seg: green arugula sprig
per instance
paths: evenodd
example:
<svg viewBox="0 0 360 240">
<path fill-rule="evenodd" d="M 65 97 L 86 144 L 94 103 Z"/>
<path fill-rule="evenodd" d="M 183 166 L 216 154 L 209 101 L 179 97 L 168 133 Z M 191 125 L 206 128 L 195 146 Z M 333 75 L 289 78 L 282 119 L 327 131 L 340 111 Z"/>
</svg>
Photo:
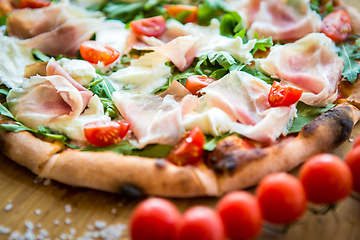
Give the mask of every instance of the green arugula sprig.
<svg viewBox="0 0 360 240">
<path fill-rule="evenodd" d="M 2 104 L 0 104 L 0 114 L 4 116 L 8 117 L 14 121 L 14 124 L 1 124 L 0 126 L 0 130 L 17 132 L 22 131 L 28 131 L 33 133 L 37 135 L 39 135 L 60 141 L 68 147 L 76 149 L 78 147 L 76 146 L 68 143 L 68 138 L 65 136 L 60 134 L 56 134 L 52 133 L 50 129 L 46 128 L 43 126 L 39 126 L 37 130 L 32 129 L 28 127 L 27 127 L 18 121 L 17 120 L 7 108 Z"/>
<path fill-rule="evenodd" d="M 217 18 L 223 15 L 224 13 L 229 12 L 229 8 L 228 10 L 226 3 L 222 0 L 203 0 L 199 7 L 198 16 L 198 23 L 201 25 L 209 25 L 212 18 Z"/>
<path fill-rule="evenodd" d="M 356 40 L 354 45 L 353 43 L 352 45 L 349 41 L 339 43 L 338 46 L 340 49 L 339 56 L 344 60 L 343 77 L 349 81 L 349 82 L 354 83 L 357 78 L 357 77 L 360 72 L 360 66 L 357 60 L 360 60 L 360 40 Z"/>
</svg>

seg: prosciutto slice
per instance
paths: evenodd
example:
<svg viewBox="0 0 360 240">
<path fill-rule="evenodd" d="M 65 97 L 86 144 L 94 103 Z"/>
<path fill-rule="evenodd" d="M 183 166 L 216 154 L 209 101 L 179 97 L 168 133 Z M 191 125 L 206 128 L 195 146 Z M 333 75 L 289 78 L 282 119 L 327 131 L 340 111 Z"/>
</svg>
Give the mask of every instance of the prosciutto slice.
<svg viewBox="0 0 360 240">
<path fill-rule="evenodd" d="M 20 39 L 27 39 L 23 41 L 27 46 L 38 49 L 46 54 L 53 55 L 59 55 L 76 56 L 79 47 L 82 42 L 89 39 L 100 27 L 102 20 L 99 13 L 90 13 L 79 7 L 70 4 L 69 1 L 64 0 L 57 4 L 52 4 L 48 7 L 37 9 L 30 9 L 28 8 L 16 11 L 7 19 L 7 29 L 10 36 L 18 37 Z"/>
<path fill-rule="evenodd" d="M 269 144 L 273 143 L 282 133 L 286 133 L 288 124 L 295 115 L 296 110 L 295 106 L 271 108 L 267 99 L 271 86 L 267 84 L 263 81 L 245 72 L 233 71 L 231 73 L 203 89 L 205 95 L 200 99 L 201 105 L 195 110 L 195 114 L 190 114 L 185 117 L 187 127 L 193 125 L 192 121 L 200 123 L 199 119 L 205 119 L 209 125 L 209 121 L 214 126 L 202 125 L 198 126 L 206 133 L 216 132 L 223 133 L 227 131 L 236 132 L 251 139 Z M 221 116 L 222 122 L 218 117 Z"/>
<path fill-rule="evenodd" d="M 258 64 L 261 70 L 274 77 L 280 79 L 282 83 L 291 85 L 305 90 L 300 100 L 309 105 L 318 106 L 323 106 L 334 101 L 337 96 L 337 86 L 339 81 L 339 77 L 343 68 L 343 61 L 338 55 L 334 53 L 335 46 L 331 39 L 320 33 L 313 33 L 293 43 L 286 44 L 281 46 L 279 45 L 272 47 L 270 53 L 267 58 L 263 60 L 259 60 Z"/>
<path fill-rule="evenodd" d="M 84 88 L 74 80 L 52 59 L 49 62 L 47 69 L 48 74 L 52 76 L 45 76 L 47 77 L 36 76 L 29 79 L 25 79 L 23 86 L 20 88 L 15 88 L 11 90 L 7 98 L 7 100 L 10 110 L 19 121 L 32 128 L 37 129 L 38 126 L 47 124 L 58 119 L 66 119 L 70 120 L 79 116 L 87 105 L 92 95 L 92 93 Z"/>
<path fill-rule="evenodd" d="M 256 32 L 261 37 L 271 37 L 275 40 L 296 40 L 301 38 L 309 33 L 318 32 L 321 28 L 321 17 L 316 12 L 311 10 L 309 0 L 263 0 L 231 1 L 229 0 L 230 4 L 233 4 L 241 14 L 246 16 L 248 27 L 248 36 L 253 39 Z"/>
<path fill-rule="evenodd" d="M 182 124 L 182 116 L 192 111 L 198 104 L 198 100 L 195 96 L 188 95 L 183 98 L 180 103 L 174 100 L 173 95 L 166 95 L 164 98 L 156 95 L 146 94 L 134 94 L 124 91 L 118 91 L 113 94 L 113 101 L 126 121 L 130 123 L 131 129 L 137 139 L 139 148 L 143 148 L 148 144 L 158 144 L 175 145 L 180 140 L 186 130 Z"/>
</svg>

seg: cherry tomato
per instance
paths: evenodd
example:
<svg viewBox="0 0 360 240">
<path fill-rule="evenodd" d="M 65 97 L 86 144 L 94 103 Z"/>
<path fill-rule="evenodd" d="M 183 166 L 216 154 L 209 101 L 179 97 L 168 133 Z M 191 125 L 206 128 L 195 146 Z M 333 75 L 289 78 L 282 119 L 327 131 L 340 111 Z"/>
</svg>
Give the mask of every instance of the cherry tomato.
<svg viewBox="0 0 360 240">
<path fill-rule="evenodd" d="M 145 200 L 136 207 L 130 218 L 129 224 L 130 234 L 132 240 L 144 240 L 148 239 L 165 240 L 170 240 L 175 238 L 176 228 L 180 220 L 181 215 L 177 209 L 174 204 L 167 200 L 160 198 L 151 198 L 146 200 Z"/>
<path fill-rule="evenodd" d="M 360 146 L 360 134 L 355 140 L 353 144 L 353 149 L 359 146 Z"/>
<path fill-rule="evenodd" d="M 187 89 L 194 95 L 195 95 L 199 92 L 198 91 L 207 86 L 215 81 L 216 81 L 216 79 L 209 77 L 205 75 L 191 75 L 193 76 L 189 76 L 186 82 L 185 87 Z"/>
<path fill-rule="evenodd" d="M 141 19 L 133 21 L 130 23 L 130 27 L 132 31 L 138 34 L 145 35 L 150 37 L 151 36 L 156 37 L 161 35 L 165 30 L 166 26 L 166 22 L 163 16 L 155 16 L 157 17 L 147 18 Z"/>
<path fill-rule="evenodd" d="M 187 210 L 182 217 L 180 222 L 178 228 L 177 240 L 225 240 L 225 234 L 223 224 L 220 217 L 218 213 L 211 209 L 207 207 L 200 206 L 196 206 Z"/>
<path fill-rule="evenodd" d="M 96 64 L 101 61 L 105 66 L 112 63 L 119 57 L 120 53 L 115 49 L 105 44 L 94 41 L 84 41 L 80 46 L 80 55 L 87 61 L 91 63 Z"/>
<path fill-rule="evenodd" d="M 224 224 L 226 235 L 229 238 L 233 240 L 239 240 L 252 239 L 259 235 L 260 231 L 261 232 L 263 220 L 259 203 L 255 197 L 249 193 L 245 191 L 234 191 L 224 196 L 217 204 L 217 209 Z"/>
<path fill-rule="evenodd" d="M 330 13 L 323 18 L 322 23 L 322 27 L 321 31 L 335 42 L 343 41 L 343 40 L 347 39 L 351 32 L 351 19 L 348 13 L 341 9 Z"/>
<path fill-rule="evenodd" d="M 278 107 L 283 106 L 288 107 L 297 102 L 300 98 L 303 92 L 303 90 L 284 85 L 285 84 L 276 83 L 278 82 L 274 81 L 269 93 L 268 100 L 272 108 L 273 107 Z"/>
<path fill-rule="evenodd" d="M 299 178 L 305 189 L 309 201 L 319 204 L 329 204 L 334 203 L 346 197 L 352 192 L 353 182 L 350 168 L 346 163 L 336 156 L 331 154 L 318 154 L 308 159 L 301 168 L 299 174 Z"/>
<path fill-rule="evenodd" d="M 49 6 L 51 3 L 51 1 L 41 0 L 20 0 L 18 3 L 18 8 L 41 8 Z"/>
<path fill-rule="evenodd" d="M 307 200 L 305 191 L 300 181 L 295 177 L 287 173 L 274 173 L 267 176 L 261 180 L 256 190 L 256 194 L 258 198 L 264 219 L 273 224 L 287 224 L 295 221 L 301 217 L 305 212 L 307 208 Z"/>
<path fill-rule="evenodd" d="M 360 193 L 360 146 L 357 146 L 350 151 L 346 157 L 345 161 L 348 165 L 350 168 L 352 174 L 353 180 L 353 190 L 359 193 Z"/>
<path fill-rule="evenodd" d="M 95 146 L 102 147 L 113 145 L 121 142 L 124 137 L 127 133 L 131 125 L 128 123 L 116 121 L 98 121 L 96 122 L 92 122 L 84 125 L 84 133 L 86 138 L 91 144 Z"/>
<path fill-rule="evenodd" d="M 183 20 L 182 23 L 196 22 L 197 21 L 197 17 L 198 7 L 194 6 L 177 4 L 167 4 L 169 5 L 164 5 L 164 7 L 166 10 L 168 15 L 174 18 L 179 20 Z M 180 19 L 183 17 L 184 17 L 184 19 Z"/>
<path fill-rule="evenodd" d="M 179 166 L 190 164 L 194 165 L 198 163 L 202 157 L 203 149 L 205 141 L 205 137 L 199 127 L 196 127 L 191 130 L 189 134 L 181 140 L 179 144 L 177 144 L 167 157 L 167 160 Z"/>
</svg>

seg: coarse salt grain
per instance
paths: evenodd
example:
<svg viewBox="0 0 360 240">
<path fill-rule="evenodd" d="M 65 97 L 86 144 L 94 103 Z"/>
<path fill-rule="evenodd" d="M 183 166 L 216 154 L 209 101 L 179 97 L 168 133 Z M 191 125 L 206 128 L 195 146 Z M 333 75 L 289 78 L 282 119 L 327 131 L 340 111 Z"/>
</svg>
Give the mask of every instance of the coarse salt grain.
<svg viewBox="0 0 360 240">
<path fill-rule="evenodd" d="M 51 179 L 45 179 L 43 182 L 44 187 L 45 186 L 49 186 L 51 183 Z"/>
<path fill-rule="evenodd" d="M 67 235 L 64 233 L 60 235 L 60 239 L 62 240 L 66 240 L 67 239 Z"/>
<path fill-rule="evenodd" d="M 71 235 L 75 235 L 76 233 L 76 229 L 74 228 L 70 228 L 70 230 L 69 230 Z"/>
<path fill-rule="evenodd" d="M 1 224 L 0 226 L 0 233 L 3 234 L 9 234 L 10 232 L 10 228 L 2 226 Z"/>
<path fill-rule="evenodd" d="M 13 206 L 10 202 L 9 204 L 6 205 L 4 209 L 7 211 L 11 210 Z"/>
<path fill-rule="evenodd" d="M 108 224 L 104 221 L 95 221 L 94 225 L 96 229 L 100 230 L 101 229 L 105 228 L 107 225 Z"/>
<path fill-rule="evenodd" d="M 36 226 L 36 228 L 41 228 L 42 226 L 42 224 L 41 223 L 37 223 Z"/>
<path fill-rule="evenodd" d="M 54 223 L 55 226 L 58 226 L 59 224 L 59 220 L 55 220 Z"/>
<path fill-rule="evenodd" d="M 27 229 L 32 230 L 34 229 L 34 224 L 30 221 L 25 221 L 25 225 Z"/>
<path fill-rule="evenodd" d="M 45 237 L 48 237 L 49 235 L 48 231 L 44 229 L 40 229 L 39 233 L 41 233 L 39 234 Z"/>
<path fill-rule="evenodd" d="M 34 181 L 33 183 L 36 184 L 40 183 L 44 180 L 38 176 L 37 176 Z"/>
<path fill-rule="evenodd" d="M 87 228 L 89 231 L 95 230 L 94 229 L 93 225 L 88 225 Z"/>
<path fill-rule="evenodd" d="M 67 218 L 65 220 L 65 224 L 69 225 L 70 223 L 71 225 L 71 219 Z"/>
<path fill-rule="evenodd" d="M 72 206 L 70 204 L 66 204 L 64 207 L 64 209 L 65 213 L 69 213 L 72 212 Z"/>
</svg>

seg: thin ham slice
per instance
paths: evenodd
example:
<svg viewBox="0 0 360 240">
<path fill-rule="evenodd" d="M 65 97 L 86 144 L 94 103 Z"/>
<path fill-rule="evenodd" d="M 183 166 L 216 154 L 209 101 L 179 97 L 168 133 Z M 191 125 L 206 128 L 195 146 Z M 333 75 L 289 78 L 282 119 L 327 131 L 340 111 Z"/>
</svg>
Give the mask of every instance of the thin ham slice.
<svg viewBox="0 0 360 240">
<path fill-rule="evenodd" d="M 180 140 L 186 130 L 182 124 L 182 116 L 192 111 L 198 105 L 198 101 L 196 97 L 188 95 L 183 98 L 180 103 L 174 100 L 173 95 L 166 95 L 164 98 L 156 95 L 146 94 L 134 94 L 124 91 L 118 91 L 113 94 L 113 101 L 126 121 L 130 123 L 131 129 L 137 139 L 139 148 L 142 148 L 149 144 L 158 144 L 175 145 Z"/>
<path fill-rule="evenodd" d="M 81 8 L 70 4 L 69 1 L 64 0 L 57 4 L 52 4 L 48 7 L 37 9 L 22 9 L 11 14 L 7 20 L 7 28 L 9 35 L 22 39 L 27 39 L 24 41 L 27 46 L 38 49 L 46 54 L 53 55 L 59 55 L 76 56 L 79 47 L 82 42 L 89 39 L 99 28 L 103 20 L 100 18 L 101 14 L 88 12 Z"/>
<path fill-rule="evenodd" d="M 261 70 L 272 76 L 280 79 L 282 83 L 291 85 L 305 90 L 300 100 L 309 105 L 318 106 L 323 106 L 334 101 L 337 96 L 337 86 L 339 81 L 339 77 L 343 68 L 343 61 L 335 52 L 335 46 L 331 39 L 320 33 L 313 33 L 293 43 L 274 46 L 266 59 L 259 60 L 258 65 Z"/>
</svg>

